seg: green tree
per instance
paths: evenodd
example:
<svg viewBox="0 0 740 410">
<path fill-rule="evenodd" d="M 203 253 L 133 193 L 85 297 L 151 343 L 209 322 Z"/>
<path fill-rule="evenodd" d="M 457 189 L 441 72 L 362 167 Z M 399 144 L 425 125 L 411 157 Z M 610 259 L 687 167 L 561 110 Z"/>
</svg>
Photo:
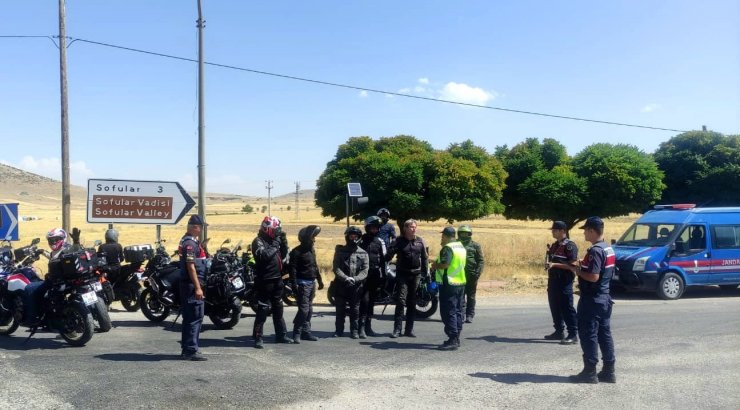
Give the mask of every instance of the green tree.
<svg viewBox="0 0 740 410">
<path fill-rule="evenodd" d="M 712 131 L 692 131 L 680 134 L 661 144 L 655 154 L 655 158 L 660 168 L 665 174 L 666 189 L 663 194 L 662 203 L 693 203 L 716 206 L 740 204 L 740 136 L 736 135 L 726 136 Z"/>
<path fill-rule="evenodd" d="M 253 212 L 254 210 L 254 208 L 249 204 L 245 204 L 242 208 L 242 212 L 249 213 Z"/>
<path fill-rule="evenodd" d="M 345 217 L 345 200 L 346 184 L 350 182 L 362 182 L 363 194 L 369 198 L 369 202 L 363 213 L 371 214 L 381 207 L 390 208 L 393 217 L 400 222 L 411 217 L 422 220 L 433 220 L 444 218 L 450 221 L 465 219 L 475 219 L 503 210 L 500 200 L 506 174 L 498 160 L 470 141 L 452 145 L 446 150 L 436 150 L 428 143 L 411 136 L 402 135 L 374 140 L 367 137 L 354 137 L 338 147 L 336 156 L 328 165 L 318 180 L 315 197 L 317 205 L 322 208 L 322 215 L 331 216 L 338 220 Z"/>
</svg>

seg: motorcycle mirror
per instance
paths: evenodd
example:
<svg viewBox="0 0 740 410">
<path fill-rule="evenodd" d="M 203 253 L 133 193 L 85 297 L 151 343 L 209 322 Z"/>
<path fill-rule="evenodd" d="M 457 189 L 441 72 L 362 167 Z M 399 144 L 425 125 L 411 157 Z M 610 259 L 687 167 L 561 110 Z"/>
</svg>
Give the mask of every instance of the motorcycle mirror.
<svg viewBox="0 0 740 410">
<path fill-rule="evenodd" d="M 102 244 L 102 241 L 100 240 L 95 240 L 94 242 L 94 246 L 98 246 Z"/>
<path fill-rule="evenodd" d="M 39 243 L 40 243 L 40 238 L 36 238 L 32 240 L 31 245 L 35 245 Z"/>
</svg>

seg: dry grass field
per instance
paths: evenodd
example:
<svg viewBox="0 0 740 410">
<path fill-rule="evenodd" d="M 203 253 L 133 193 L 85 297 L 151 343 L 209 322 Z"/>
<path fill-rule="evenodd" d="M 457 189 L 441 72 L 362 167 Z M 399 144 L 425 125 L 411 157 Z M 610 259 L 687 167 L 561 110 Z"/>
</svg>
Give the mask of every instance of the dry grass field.
<svg viewBox="0 0 740 410">
<path fill-rule="evenodd" d="M 470 223 L 474 231 L 473 238 L 481 244 L 485 253 L 486 267 L 483 280 L 505 281 L 504 290 L 523 291 L 543 288 L 546 284 L 546 275 L 543 268 L 545 247 L 551 240 L 548 222 L 507 220 L 500 216 L 491 216 L 474 221 L 465 221 L 454 224 Z M 343 242 L 344 220 L 336 222 L 322 216 L 311 200 L 307 198 L 300 203 L 300 212 L 296 214 L 294 200 L 283 197 L 272 204 L 272 214 L 282 219 L 291 246 L 297 242 L 296 234 L 301 227 L 315 223 L 323 228 L 316 245 L 321 270 L 325 277 L 331 278 L 331 263 L 334 246 Z M 211 239 L 210 245 L 212 249 L 229 237 L 234 243 L 239 240 L 249 243 L 253 240 L 264 214 L 258 212 L 246 214 L 241 211 L 247 200 L 239 197 L 213 197 L 207 203 L 208 235 Z M 20 222 L 21 245 L 28 242 L 33 238 L 41 237 L 51 228 L 61 225 L 61 211 L 55 200 L 36 204 L 20 201 L 19 213 L 40 219 Z M 82 241 L 90 246 L 97 239 L 102 240 L 107 224 L 86 224 L 84 197 L 74 195 L 72 205 L 72 225 L 82 229 Z M 154 225 L 115 225 L 123 245 L 151 243 L 155 241 L 156 232 Z M 440 247 L 440 231 L 446 225 L 444 220 L 432 222 L 421 222 L 418 232 L 426 241 L 433 256 L 438 254 Z M 606 240 L 618 238 L 638 215 L 606 220 Z M 162 237 L 167 240 L 167 249 L 174 250 L 185 229 L 186 217 L 177 225 L 166 225 L 162 227 Z M 582 252 L 587 248 L 581 233 L 577 228 L 571 234 Z M 250 200 L 250 204 L 256 209 L 260 209 L 265 201 Z"/>
</svg>

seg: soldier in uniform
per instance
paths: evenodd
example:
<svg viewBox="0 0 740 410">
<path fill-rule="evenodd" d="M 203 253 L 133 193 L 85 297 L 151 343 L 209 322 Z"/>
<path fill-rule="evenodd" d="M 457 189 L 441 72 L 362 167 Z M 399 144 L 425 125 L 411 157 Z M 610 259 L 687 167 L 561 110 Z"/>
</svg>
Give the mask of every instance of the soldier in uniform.
<svg viewBox="0 0 740 410">
<path fill-rule="evenodd" d="M 548 286 L 547 290 L 549 304 L 555 331 L 543 338 L 547 340 L 558 340 L 563 344 L 574 344 L 578 342 L 577 322 L 576 313 L 573 302 L 573 284 L 575 276 L 571 269 L 578 263 L 578 249 L 575 243 L 569 240 L 566 223 L 562 221 L 554 221 L 551 227 L 552 236 L 556 241 L 548 247 Z M 567 330 L 567 335 L 564 334 L 564 326 Z"/>
<path fill-rule="evenodd" d="M 457 232 L 458 239 L 462 243 L 466 250 L 467 260 L 466 259 L 465 270 L 466 281 L 465 288 L 465 304 L 466 316 L 465 323 L 472 323 L 475 313 L 476 297 L 477 283 L 482 273 L 485 263 L 482 250 L 479 244 L 472 240 L 472 228 L 468 225 L 461 225 Z"/>
<path fill-rule="evenodd" d="M 188 222 L 187 232 L 180 241 L 178 252 L 180 259 L 180 282 L 181 312 L 183 318 L 181 340 L 181 359 L 195 361 L 203 361 L 207 360 L 199 351 L 199 335 L 204 315 L 204 293 L 201 285 L 205 282 L 207 254 L 198 239 L 201 233 L 204 222 L 198 215 L 192 215 Z"/>
<path fill-rule="evenodd" d="M 440 256 L 430 267 L 435 270 L 435 280 L 440 286 L 440 311 L 442 320 L 444 324 L 444 330 L 448 338 L 438 349 L 443 350 L 457 350 L 460 346 L 460 336 L 463 325 L 463 315 L 466 278 L 466 249 L 461 242 L 455 239 L 455 229 L 451 227 L 445 227 L 442 232 Z"/>
<path fill-rule="evenodd" d="M 592 244 L 579 266 L 571 268 L 579 279 L 580 296 L 577 313 L 578 317 L 578 328 L 583 356 L 584 368 L 579 374 L 570 376 L 571 381 L 577 383 L 596 383 L 600 382 L 616 383 L 615 368 L 615 357 L 614 344 L 610 328 L 610 320 L 613 302 L 610 296 L 610 282 L 614 273 L 616 257 L 614 250 L 603 239 L 604 222 L 598 217 L 589 217 L 583 226 L 585 240 Z M 599 350 L 601 350 L 603 365 L 602 371 L 597 374 L 596 369 L 599 358 Z"/>
</svg>

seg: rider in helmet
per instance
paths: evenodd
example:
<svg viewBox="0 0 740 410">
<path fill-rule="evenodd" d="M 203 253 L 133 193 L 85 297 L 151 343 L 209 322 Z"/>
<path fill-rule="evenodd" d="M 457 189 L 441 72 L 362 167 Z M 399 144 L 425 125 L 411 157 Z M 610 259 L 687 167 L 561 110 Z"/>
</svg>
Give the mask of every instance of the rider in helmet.
<svg viewBox="0 0 740 410">
<path fill-rule="evenodd" d="M 461 225 L 457 231 L 458 238 L 465 248 L 467 253 L 465 268 L 466 279 L 465 290 L 465 302 L 466 316 L 465 323 L 472 323 L 475 313 L 477 281 L 480 277 L 484 267 L 484 258 L 483 253 L 479 244 L 471 239 L 473 234 L 472 229 L 469 225 Z"/>
<path fill-rule="evenodd" d="M 298 234 L 300 245 L 291 250 L 289 258 L 290 262 L 288 269 L 297 299 L 298 307 L 294 321 L 293 339 L 294 343 L 298 343 L 302 340 L 316 341 L 319 339 L 310 333 L 311 328 L 312 304 L 315 294 L 315 284 L 318 280 L 318 290 L 324 289 L 324 284 L 317 263 L 314 245 L 316 236 L 320 233 L 321 229 L 318 225 L 310 225 L 301 229 Z"/>
<path fill-rule="evenodd" d="M 255 261 L 255 284 L 257 292 L 259 305 L 253 329 L 254 347 L 259 349 L 263 348 L 263 328 L 271 307 L 275 334 L 276 343 L 292 344 L 294 340 L 286 335 L 287 330 L 283 315 L 282 295 L 284 284 L 282 278 L 284 260 L 288 253 L 287 240 L 285 234 L 282 230 L 280 220 L 276 217 L 266 215 L 262 222 L 257 236 L 252 243 L 251 247 Z"/>
<path fill-rule="evenodd" d="M 103 254 L 111 274 L 115 277 L 120 271 L 120 265 L 124 260 L 124 254 L 122 246 L 118 242 L 119 233 L 114 229 L 108 229 L 105 233 L 105 243 L 100 245 L 98 249 L 98 254 Z"/>
<path fill-rule="evenodd" d="M 369 268 L 368 277 L 365 283 L 360 308 L 359 337 L 365 339 L 366 335 L 375 336 L 375 332 L 371 329 L 371 320 L 373 316 L 374 304 L 377 295 L 383 284 L 386 274 L 386 260 L 387 250 L 384 241 L 379 238 L 378 233 L 383 221 L 377 216 L 370 216 L 364 221 L 365 233 L 361 238 L 359 246 L 367 252 L 369 257 Z"/>
<path fill-rule="evenodd" d="M 380 218 L 381 222 L 379 229 L 378 236 L 385 244 L 387 249 L 391 247 L 391 242 L 396 239 L 396 233 L 395 228 L 393 224 L 389 222 L 390 215 L 390 211 L 386 208 L 382 208 L 378 210 L 377 215 Z"/>
<path fill-rule="evenodd" d="M 333 269 L 338 285 L 335 299 L 336 315 L 336 330 L 334 337 L 343 337 L 345 317 L 345 305 L 349 302 L 351 338 L 358 339 L 359 321 L 360 301 L 362 294 L 362 285 L 368 275 L 369 261 L 367 252 L 358 245 L 363 232 L 355 226 L 350 226 L 345 231 L 345 245 L 336 245 L 333 261 Z"/>
</svg>

